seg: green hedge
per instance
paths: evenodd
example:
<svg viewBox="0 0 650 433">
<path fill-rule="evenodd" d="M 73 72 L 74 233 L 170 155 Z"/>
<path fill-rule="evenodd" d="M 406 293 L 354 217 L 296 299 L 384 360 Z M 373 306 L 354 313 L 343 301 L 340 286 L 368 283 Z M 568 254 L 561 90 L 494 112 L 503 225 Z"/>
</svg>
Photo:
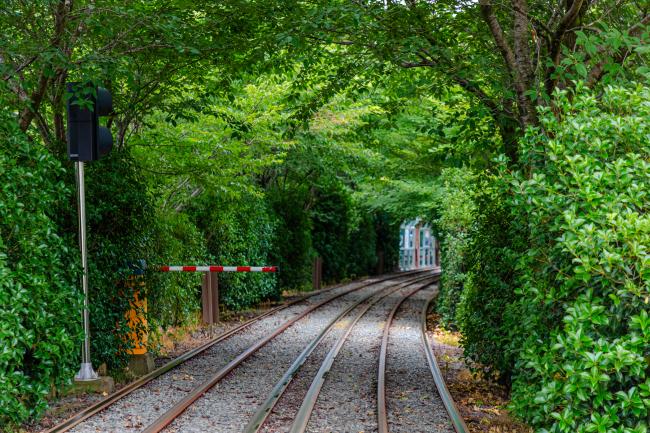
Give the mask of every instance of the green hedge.
<svg viewBox="0 0 650 433">
<path fill-rule="evenodd" d="M 18 129 L 14 119 L 9 119 L 4 108 L 0 112 L 0 177 L 4 180 L 0 192 L 0 427 L 8 422 L 17 423 L 43 411 L 46 404 L 45 398 L 54 386 L 69 380 L 74 374 L 79 362 L 80 299 L 75 282 L 75 258 L 65 241 L 57 233 L 57 226 L 51 214 L 70 197 L 70 190 L 60 180 L 64 175 L 61 165 L 39 145 L 29 141 Z"/>
<path fill-rule="evenodd" d="M 349 193 L 344 186 L 336 182 L 330 182 L 325 185 L 321 185 L 315 192 L 314 204 L 310 211 L 313 227 L 312 237 L 314 249 L 323 260 L 322 275 L 324 282 L 332 282 L 339 281 L 348 276 L 350 263 L 346 253 L 349 249 L 350 236 L 352 231 L 351 221 L 354 215 L 353 203 Z"/>
<path fill-rule="evenodd" d="M 506 384 L 509 384 L 517 353 L 516 346 L 513 341 L 522 318 L 513 304 L 516 298 L 514 287 L 515 265 L 520 253 L 526 246 L 517 242 L 522 238 L 511 225 L 512 217 L 505 200 L 509 188 L 504 179 L 485 172 L 477 180 L 477 185 L 473 200 L 475 207 L 475 216 L 469 232 L 469 238 L 466 248 L 465 264 L 467 271 L 462 292 L 459 297 L 454 319 L 462 333 L 461 343 L 464 348 L 465 356 L 483 366 L 484 372 Z"/>
<path fill-rule="evenodd" d="M 456 327 L 456 312 L 467 276 L 466 256 L 470 240 L 469 233 L 472 226 L 474 215 L 474 189 L 475 175 L 471 170 L 467 169 L 450 168 L 443 171 L 439 179 L 440 183 L 437 194 L 437 212 L 432 218 L 435 235 L 440 240 L 440 260 L 443 271 L 440 283 L 440 292 L 437 303 L 437 309 L 440 313 L 443 321 L 447 326 Z"/>
<path fill-rule="evenodd" d="M 647 252 L 650 241 L 650 197 L 648 190 L 650 177 L 650 87 L 608 87 L 599 95 L 579 89 L 575 95 L 564 92 L 557 95 L 556 104 L 560 117 L 549 110 L 542 112 L 542 128 L 529 131 L 523 141 L 523 163 L 532 168 L 532 176 L 516 173 L 512 177 L 514 194 L 508 204 L 518 211 L 516 223 L 527 232 L 528 251 L 519 261 L 520 278 L 518 291 L 520 310 L 533 313 L 528 305 L 537 306 L 529 325 L 520 327 L 520 333 L 528 336 L 521 350 L 513 387 L 513 402 L 517 412 L 545 432 L 643 432 L 647 430 L 650 405 L 650 382 L 647 359 L 650 355 L 650 257 Z"/>
<path fill-rule="evenodd" d="M 277 221 L 269 206 L 260 194 L 244 193 L 240 196 L 230 197 L 217 194 L 205 193 L 193 202 L 189 212 L 206 239 L 208 251 L 214 262 L 223 265 L 251 265 L 256 266 L 270 264 Z M 264 300 L 278 298 L 279 292 L 276 275 L 265 273 L 228 273 L 220 276 L 220 299 L 228 309 L 237 310 L 251 307 Z"/>
<path fill-rule="evenodd" d="M 131 346 L 131 341 L 126 336 L 130 331 L 126 322 L 125 313 L 130 307 L 129 302 L 133 295 L 133 289 L 123 284 L 132 272 L 131 265 L 143 259 L 149 263 L 154 262 L 157 254 L 148 248 L 151 236 L 155 210 L 153 199 L 148 193 L 142 173 L 127 149 L 115 149 L 106 158 L 86 165 L 86 201 L 88 229 L 88 250 L 91 328 L 92 337 L 91 342 L 92 358 L 95 365 L 106 362 L 110 369 L 124 366 L 127 360 L 127 351 Z M 74 221 L 76 216 L 74 212 L 68 217 Z"/>
<path fill-rule="evenodd" d="M 650 356 L 650 265 L 648 249 L 650 242 L 650 196 L 647 191 L 650 180 L 650 88 L 641 85 L 630 87 L 609 87 L 597 95 L 578 86 L 576 93 L 557 93 L 554 110 L 541 111 L 541 127 L 529 130 L 521 142 L 521 171 L 504 171 L 483 178 L 471 200 L 475 203 L 465 263 L 468 271 L 455 318 L 463 334 L 466 353 L 506 379 L 512 378 L 512 409 L 539 432 L 566 433 L 600 432 L 647 433 L 650 410 L 650 383 L 648 363 Z"/>
<path fill-rule="evenodd" d="M 198 274 L 181 272 L 165 273 L 158 272 L 153 266 L 148 268 L 146 279 L 149 313 L 149 317 L 154 327 L 159 326 L 163 328 L 182 325 L 197 319 L 200 306 L 200 278 Z M 172 210 L 156 209 L 155 218 L 150 227 L 151 235 L 146 247 L 149 256 L 155 254 L 150 260 L 152 265 L 173 264 L 204 264 L 209 262 L 209 256 L 204 236 L 188 215 Z"/>
<path fill-rule="evenodd" d="M 299 188 L 289 190 L 276 188 L 267 191 L 267 199 L 271 204 L 274 213 L 277 219 L 277 223 L 273 248 L 270 254 L 272 264 L 280 267 L 278 278 L 279 285 L 284 289 L 301 289 L 311 287 L 312 260 L 315 255 L 312 245 L 312 223 L 309 213 L 303 204 L 307 201 L 308 192 Z"/>
<path fill-rule="evenodd" d="M 323 280 L 329 283 L 376 273 L 379 252 L 384 252 L 384 268 L 391 271 L 396 265 L 398 258 L 399 226 L 391 222 L 387 214 L 371 210 L 356 200 L 351 190 L 343 184 L 337 181 L 325 182 L 315 189 L 314 203 L 311 210 L 313 248 L 323 260 Z"/>
<path fill-rule="evenodd" d="M 95 366 L 105 362 L 111 368 L 122 368 L 126 363 L 132 343 L 127 334 L 131 331 L 126 323 L 125 312 L 131 308 L 130 301 L 133 296 L 133 288 L 124 283 L 135 271 L 141 259 L 152 268 L 143 275 L 149 307 L 148 317 L 151 332 L 156 332 L 158 327 L 183 324 L 195 320 L 200 297 L 199 282 L 194 275 L 164 274 L 155 271 L 156 266 L 172 263 L 203 262 L 207 255 L 203 237 L 185 215 L 160 209 L 155 198 L 148 190 L 146 179 L 140 166 L 127 148 L 118 148 L 105 158 L 86 165 L 88 246 L 91 328 L 91 356 Z M 79 261 L 76 243 L 76 213 L 75 200 L 71 199 L 67 207 L 59 212 L 59 231 L 70 235 L 70 248 L 75 251 L 74 260 Z"/>
</svg>

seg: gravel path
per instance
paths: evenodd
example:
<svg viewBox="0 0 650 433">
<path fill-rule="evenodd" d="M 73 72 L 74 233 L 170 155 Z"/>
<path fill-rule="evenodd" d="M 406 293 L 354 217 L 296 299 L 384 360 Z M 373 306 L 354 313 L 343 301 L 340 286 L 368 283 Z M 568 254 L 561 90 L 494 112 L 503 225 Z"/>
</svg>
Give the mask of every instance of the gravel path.
<svg viewBox="0 0 650 433">
<path fill-rule="evenodd" d="M 435 386 L 421 342 L 420 313 L 422 306 L 437 290 L 436 285 L 415 294 L 405 302 L 397 313 L 390 332 L 387 354 L 386 383 L 387 408 L 389 429 L 391 433 L 415 433 L 419 432 L 454 433 L 453 427 Z"/>
<path fill-rule="evenodd" d="M 155 379 L 98 414 L 81 423 L 70 431 L 78 433 L 87 432 L 132 432 L 141 430 L 152 422 L 161 414 L 182 398 L 192 389 L 217 371 L 240 353 L 286 321 L 299 314 L 307 308 L 335 294 L 363 284 L 363 282 L 355 282 L 314 296 L 306 300 L 274 314 L 252 325 L 243 332 L 238 333 L 219 343 L 169 372 Z M 358 296 L 356 291 L 331 303 L 337 305 L 352 296 Z M 373 290 L 372 287 L 360 291 Z"/>
<path fill-rule="evenodd" d="M 353 303 L 372 293 L 376 293 L 383 288 L 394 285 L 394 280 L 359 290 L 320 308 L 299 321 L 259 351 L 214 387 L 168 427 L 167 432 L 204 432 L 208 431 L 225 432 L 241 432 L 257 408 L 265 399 L 273 387 L 304 348 L 327 324 L 333 317 Z"/>
</svg>

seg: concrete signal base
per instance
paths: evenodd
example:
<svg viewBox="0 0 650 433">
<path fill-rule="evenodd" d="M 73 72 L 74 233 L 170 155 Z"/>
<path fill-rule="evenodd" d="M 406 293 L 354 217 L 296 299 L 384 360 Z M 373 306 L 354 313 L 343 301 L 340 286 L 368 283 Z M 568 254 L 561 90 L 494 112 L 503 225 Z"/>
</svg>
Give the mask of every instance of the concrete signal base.
<svg viewBox="0 0 650 433">
<path fill-rule="evenodd" d="M 110 394 L 114 391 L 115 387 L 113 378 L 109 376 L 101 376 L 97 379 L 84 381 L 79 381 L 75 380 L 73 384 L 62 389 L 61 394 L 65 396 L 70 395 L 76 395 L 90 393 Z"/>
<path fill-rule="evenodd" d="M 155 367 L 153 355 L 149 352 L 142 354 L 135 354 L 130 356 L 128 364 L 128 370 L 137 376 L 142 376 L 149 373 L 154 370 Z"/>
</svg>

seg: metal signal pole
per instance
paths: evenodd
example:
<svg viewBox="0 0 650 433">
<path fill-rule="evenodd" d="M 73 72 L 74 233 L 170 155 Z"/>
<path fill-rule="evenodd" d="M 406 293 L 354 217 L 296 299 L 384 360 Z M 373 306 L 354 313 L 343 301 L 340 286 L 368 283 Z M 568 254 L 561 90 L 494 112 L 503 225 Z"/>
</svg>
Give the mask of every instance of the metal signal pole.
<svg viewBox="0 0 650 433">
<path fill-rule="evenodd" d="M 84 302 L 82 316 L 84 332 L 84 339 L 82 351 L 82 359 L 80 369 L 74 378 L 78 381 L 86 381 L 98 379 L 98 375 L 93 369 L 90 357 L 90 335 L 89 312 L 89 298 L 88 275 L 87 253 L 86 232 L 85 193 L 84 174 L 84 161 L 75 161 L 75 169 L 77 189 L 78 218 L 79 222 L 79 243 L 81 252 L 82 266 L 82 285 L 84 297 Z"/>
</svg>

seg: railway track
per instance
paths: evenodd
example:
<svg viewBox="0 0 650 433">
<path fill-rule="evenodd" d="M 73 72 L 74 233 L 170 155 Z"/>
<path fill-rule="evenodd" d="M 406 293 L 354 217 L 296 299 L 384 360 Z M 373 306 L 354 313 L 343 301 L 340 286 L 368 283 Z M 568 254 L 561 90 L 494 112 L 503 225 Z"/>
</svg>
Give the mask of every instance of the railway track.
<svg viewBox="0 0 650 433">
<path fill-rule="evenodd" d="M 416 284 L 423 280 L 431 280 L 430 276 L 414 281 L 403 283 L 385 290 L 376 295 L 369 295 L 354 303 L 334 317 L 310 343 L 304 349 L 274 387 L 264 403 L 260 405 L 255 414 L 249 422 L 244 431 L 248 433 L 256 433 L 261 429 L 262 425 L 289 386 L 293 377 L 318 345 L 322 342 L 325 336 L 341 319 L 360 305 L 365 303 L 365 305 L 352 321 L 348 324 L 345 332 L 339 339 L 336 346 L 332 348 L 312 384 L 309 395 L 306 396 L 298 416 L 296 418 L 296 429 L 304 429 L 321 387 L 326 373 L 330 369 L 335 357 L 354 325 L 370 308 L 384 298 L 401 288 Z"/>
<path fill-rule="evenodd" d="M 457 410 L 441 376 L 434 376 L 431 371 L 429 361 L 433 361 L 437 365 L 426 332 L 426 315 L 430 302 L 437 294 L 437 290 L 418 292 L 400 302 L 388 316 L 387 324 L 384 328 L 378 363 L 376 396 L 377 406 L 377 432 L 406 433 L 431 431 L 439 433 L 463 433 L 468 431 Z"/>
<path fill-rule="evenodd" d="M 325 381 L 326 375 L 331 369 L 335 359 L 339 353 L 348 338 L 354 327 L 368 311 L 372 307 L 387 295 L 392 293 L 396 290 L 392 290 L 375 299 L 373 302 L 368 302 L 349 323 L 345 329 L 344 333 L 338 338 L 335 344 L 331 348 L 321 365 L 307 392 L 292 424 L 290 429 L 290 433 L 302 433 L 306 431 L 310 418 L 312 414 L 318 398 Z M 420 279 L 414 284 L 405 284 L 398 288 L 416 285 L 415 289 L 409 292 L 410 294 L 427 286 L 433 281 L 430 279 L 425 279 L 423 284 Z"/>
<path fill-rule="evenodd" d="M 328 298 L 330 302 L 346 294 L 359 290 L 396 278 L 406 278 L 417 275 L 423 272 L 412 272 L 384 276 L 380 278 L 372 278 L 345 286 L 339 285 L 303 296 L 272 309 L 261 315 L 249 320 L 238 326 L 216 337 L 210 341 L 178 357 L 168 363 L 128 385 L 99 402 L 88 407 L 50 429 L 45 433 L 56 433 L 69 431 L 85 421 L 124 401 L 159 379 L 180 368 L 185 364 L 203 355 L 236 335 L 240 335 L 257 324 L 290 309 L 329 293 L 335 293 L 335 295 Z M 96 427 L 93 431 L 97 431 Z"/>
<path fill-rule="evenodd" d="M 51 433 L 71 430 L 76 432 L 97 431 L 139 431 L 150 433 L 165 431 L 244 431 L 248 433 L 263 431 L 289 431 L 293 433 L 308 431 L 322 431 L 317 424 L 310 425 L 310 418 L 322 419 L 319 397 L 323 391 L 329 400 L 326 384 L 341 350 L 351 345 L 349 336 L 368 325 L 358 326 L 361 321 L 373 320 L 381 331 L 377 388 L 377 423 L 380 432 L 388 432 L 385 371 L 391 323 L 403 303 L 417 293 L 424 293 L 428 296 L 420 314 L 426 316 L 426 307 L 435 294 L 431 289 L 439 274 L 424 271 L 399 274 L 331 288 L 290 302 L 255 318 L 174 360 L 117 393 L 50 430 Z M 434 369 L 437 365 L 432 353 L 426 355 L 440 395 L 448 414 L 448 426 L 454 425 L 458 433 L 465 433 L 464 426 L 442 381 L 440 387 Z M 291 409 L 290 426 L 285 415 L 280 427 L 277 422 L 278 406 Z M 431 350 L 422 332 L 422 351 Z"/>
</svg>

